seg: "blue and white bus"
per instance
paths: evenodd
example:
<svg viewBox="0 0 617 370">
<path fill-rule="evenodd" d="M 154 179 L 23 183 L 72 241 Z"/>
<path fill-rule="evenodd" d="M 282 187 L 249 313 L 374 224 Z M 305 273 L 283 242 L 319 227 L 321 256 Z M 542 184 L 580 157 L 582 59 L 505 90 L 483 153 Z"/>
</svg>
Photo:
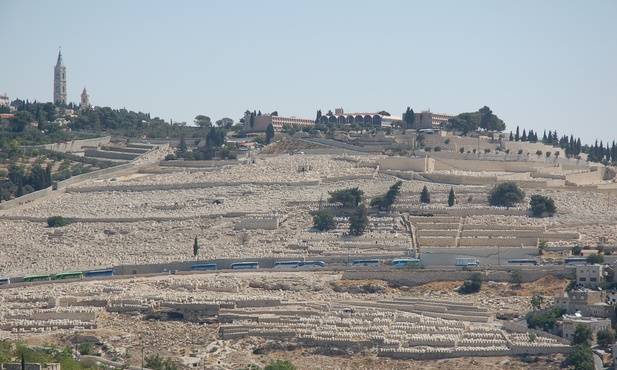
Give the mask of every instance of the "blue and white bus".
<svg viewBox="0 0 617 370">
<path fill-rule="evenodd" d="M 235 270 L 244 269 L 258 269 L 259 267 L 259 263 L 257 262 L 239 262 L 237 263 L 232 263 L 230 266 L 231 269 L 237 269 Z"/>
<path fill-rule="evenodd" d="M 539 263 L 534 259 L 512 259 L 514 260 L 509 260 L 508 259 L 507 264 L 511 266 L 535 266 Z"/>
<path fill-rule="evenodd" d="M 0 285 L 3 285 L 10 284 L 10 278 L 0 278 Z"/>
<path fill-rule="evenodd" d="M 300 261 L 277 261 L 279 262 L 275 262 L 273 267 L 276 268 L 295 268 L 299 267 Z"/>
<path fill-rule="evenodd" d="M 113 268 L 108 268 L 110 269 L 91 270 L 85 271 L 84 275 L 85 275 L 86 278 L 96 278 L 100 277 L 113 276 L 115 272 Z"/>
<path fill-rule="evenodd" d="M 380 265 L 380 261 L 377 259 L 364 259 L 360 260 L 356 260 L 352 261 L 351 265 L 352 267 L 367 266 L 378 266 Z"/>
<path fill-rule="evenodd" d="M 217 270 L 218 266 L 217 267 L 217 263 L 202 263 L 198 264 L 194 264 L 190 266 L 190 270 L 193 271 L 206 271 Z"/>
<path fill-rule="evenodd" d="M 324 267 L 327 265 L 322 261 L 305 261 L 299 263 L 298 267 L 303 268 L 312 268 L 316 267 L 319 268 Z"/>
<path fill-rule="evenodd" d="M 404 258 L 402 259 L 396 259 L 392 261 L 392 266 L 397 267 L 420 267 L 421 263 L 421 259 L 411 258 Z"/>
</svg>

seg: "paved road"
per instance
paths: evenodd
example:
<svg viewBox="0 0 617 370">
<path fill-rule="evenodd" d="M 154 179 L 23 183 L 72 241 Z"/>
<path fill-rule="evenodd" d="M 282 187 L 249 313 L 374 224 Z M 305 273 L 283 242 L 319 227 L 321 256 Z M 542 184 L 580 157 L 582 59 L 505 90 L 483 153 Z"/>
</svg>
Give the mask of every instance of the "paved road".
<svg viewBox="0 0 617 370">
<path fill-rule="evenodd" d="M 420 258 L 426 266 L 442 265 L 443 266 L 454 266 L 456 258 L 471 258 L 475 257 L 479 260 L 481 265 L 507 265 L 507 260 L 512 259 L 526 259 L 538 257 L 538 248 L 529 248 L 513 247 L 494 249 L 496 248 L 452 248 L 445 250 L 442 248 L 426 248 L 421 248 Z"/>
</svg>

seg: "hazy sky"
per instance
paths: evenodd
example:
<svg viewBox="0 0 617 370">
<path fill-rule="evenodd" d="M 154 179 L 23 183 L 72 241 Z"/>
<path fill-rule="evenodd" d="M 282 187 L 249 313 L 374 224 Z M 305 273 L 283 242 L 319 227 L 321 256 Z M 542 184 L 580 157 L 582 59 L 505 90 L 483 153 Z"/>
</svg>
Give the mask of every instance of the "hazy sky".
<svg viewBox="0 0 617 370">
<path fill-rule="evenodd" d="M 559 135 L 573 134 L 589 144 L 596 138 L 617 141 L 617 0 L 425 1 L 400 0 L 261 1 L 138 1 L 114 0 L 98 1 L 0 0 L 0 90 L 11 98 L 52 101 L 53 70 L 60 45 L 67 70 L 68 101 L 78 102 L 85 85 L 93 105 L 147 112 L 167 120 L 192 122 L 199 113 L 216 120 L 226 116 L 238 121 L 245 110 L 278 111 L 280 115 L 314 118 L 317 109 L 327 110 L 342 106 L 346 112 L 371 112 L 385 110 L 398 117 L 409 105 L 417 112 L 428 109 L 434 112 L 456 114 L 488 106 L 507 123 L 507 132 L 519 127 L 533 130 L 556 129 Z"/>
</svg>

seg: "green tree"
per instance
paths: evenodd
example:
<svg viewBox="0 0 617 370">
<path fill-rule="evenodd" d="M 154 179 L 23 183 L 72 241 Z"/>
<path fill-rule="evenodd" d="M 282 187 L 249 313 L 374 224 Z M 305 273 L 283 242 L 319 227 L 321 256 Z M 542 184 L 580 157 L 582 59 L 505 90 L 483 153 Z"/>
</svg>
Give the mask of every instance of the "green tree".
<svg viewBox="0 0 617 370">
<path fill-rule="evenodd" d="M 568 358 L 568 365 L 573 366 L 575 370 L 595 370 L 595 366 L 594 362 L 592 349 L 587 345 L 582 344 L 578 344 Z"/>
<path fill-rule="evenodd" d="M 328 200 L 329 203 L 341 203 L 343 207 L 357 207 L 361 201 L 363 195 L 363 191 L 356 187 L 356 188 L 343 189 L 330 192 L 329 193 L 330 196 Z"/>
<path fill-rule="evenodd" d="M 479 112 L 473 112 L 471 113 L 462 113 L 454 117 L 449 119 L 446 124 L 446 129 L 453 131 L 461 131 L 462 135 L 466 136 L 468 132 L 477 131 L 479 126 L 481 117 Z"/>
<path fill-rule="evenodd" d="M 551 311 L 531 312 L 527 313 L 525 317 L 529 329 L 539 329 L 547 331 L 553 328 L 558 318 L 562 316 L 566 311 L 562 309 L 556 308 Z"/>
<path fill-rule="evenodd" d="M 287 361 L 277 360 L 276 362 L 269 364 L 264 367 L 264 370 L 295 370 L 298 368 L 289 361 Z"/>
<path fill-rule="evenodd" d="M 479 110 L 480 118 L 479 127 L 486 130 L 495 131 L 503 131 L 506 127 L 504 122 L 495 115 L 492 112 L 489 107 L 485 106 Z"/>
<path fill-rule="evenodd" d="M 415 114 L 413 110 L 409 107 L 407 107 L 407 109 L 404 115 L 403 119 L 409 128 L 410 127 L 413 125 L 413 124 L 415 120 Z"/>
<path fill-rule="evenodd" d="M 466 280 L 460 288 L 459 286 L 458 292 L 461 294 L 470 294 L 478 292 L 481 290 L 483 278 L 481 273 L 476 272 L 471 275 L 471 279 L 467 281 Z"/>
<path fill-rule="evenodd" d="M 596 335 L 597 344 L 602 347 L 608 347 L 612 345 L 615 341 L 615 335 L 612 329 L 602 329 L 597 332 Z"/>
<path fill-rule="evenodd" d="M 580 344 L 589 345 L 591 342 L 593 338 L 593 334 L 592 329 L 588 327 L 581 324 L 580 324 L 576 326 L 575 331 L 573 335 L 572 344 L 575 345 Z"/>
<path fill-rule="evenodd" d="M 27 127 L 30 123 L 34 122 L 34 116 L 30 112 L 26 111 L 19 111 L 9 120 L 10 126 L 9 126 L 13 132 L 21 132 L 25 131 Z"/>
<path fill-rule="evenodd" d="M 325 231 L 337 228 L 336 227 L 336 222 L 333 215 L 331 211 L 327 210 L 319 210 L 313 218 L 313 227 L 321 231 Z"/>
<path fill-rule="evenodd" d="M 65 219 L 61 216 L 52 216 L 48 218 L 47 217 L 47 221 L 48 227 L 61 227 L 66 226 L 70 224 L 70 222 Z"/>
<path fill-rule="evenodd" d="M 198 256 L 199 250 L 198 237 L 196 236 L 194 240 L 193 249 L 193 256 L 196 257 Z"/>
<path fill-rule="evenodd" d="M 425 185 L 422 190 L 421 194 L 420 195 L 420 201 L 423 203 L 427 204 L 431 202 L 430 195 L 430 194 L 426 186 L 427 185 Z"/>
<path fill-rule="evenodd" d="M 541 295 L 535 294 L 537 295 L 532 296 L 531 300 L 531 304 L 534 309 L 539 310 L 541 307 L 544 301 L 544 299 Z"/>
<path fill-rule="evenodd" d="M 359 236 L 363 234 L 368 224 L 368 216 L 366 208 L 363 204 L 356 207 L 356 208 L 349 218 L 349 233 L 355 236 Z"/>
<path fill-rule="evenodd" d="M 184 137 L 183 135 L 180 139 L 180 142 L 177 148 L 176 152 L 176 156 L 179 158 L 185 158 L 187 154 L 187 145 Z"/>
<path fill-rule="evenodd" d="M 489 204 L 495 206 L 501 206 L 510 207 L 520 202 L 524 199 L 525 195 L 524 191 L 521 190 L 515 182 L 506 182 L 495 186 L 490 192 L 488 198 Z"/>
<path fill-rule="evenodd" d="M 207 129 L 211 127 L 212 123 L 210 117 L 203 115 L 197 115 L 194 121 L 195 125 L 201 128 Z"/>
<path fill-rule="evenodd" d="M 217 126 L 221 128 L 227 129 L 227 130 L 231 129 L 234 125 L 234 120 L 230 118 L 226 117 L 216 121 Z"/>
<path fill-rule="evenodd" d="M 373 198 L 370 203 L 370 207 L 377 208 L 383 211 L 389 211 L 400 193 L 400 188 L 402 185 L 402 181 L 398 181 L 393 185 L 389 188 L 388 192 L 384 195 Z"/>
<path fill-rule="evenodd" d="M 455 194 L 453 190 L 453 188 L 452 187 L 449 193 L 448 200 L 448 206 L 451 207 L 454 205 L 455 201 Z"/>
<path fill-rule="evenodd" d="M 548 241 L 546 240 L 539 240 L 538 245 L 539 255 L 543 255 L 545 250 L 546 250 Z"/>
<path fill-rule="evenodd" d="M 523 282 L 523 275 L 521 270 L 512 270 L 511 273 L 512 281 L 515 285 L 520 286 Z"/>
<path fill-rule="evenodd" d="M 274 129 L 272 124 L 269 124 L 266 129 L 266 144 L 270 144 L 271 139 L 273 138 L 275 134 Z"/>
<path fill-rule="evenodd" d="M 589 254 L 585 259 L 588 264 L 601 264 L 604 262 L 604 258 L 602 254 L 598 253 L 594 254 Z"/>
<path fill-rule="evenodd" d="M 533 216 L 537 217 L 541 217 L 544 213 L 553 214 L 556 212 L 556 207 L 553 199 L 548 197 L 536 194 L 531 196 L 530 204 L 530 208 Z"/>
<path fill-rule="evenodd" d="M 45 170 L 45 187 L 48 187 L 52 185 L 52 167 L 51 163 L 48 163 Z"/>
</svg>

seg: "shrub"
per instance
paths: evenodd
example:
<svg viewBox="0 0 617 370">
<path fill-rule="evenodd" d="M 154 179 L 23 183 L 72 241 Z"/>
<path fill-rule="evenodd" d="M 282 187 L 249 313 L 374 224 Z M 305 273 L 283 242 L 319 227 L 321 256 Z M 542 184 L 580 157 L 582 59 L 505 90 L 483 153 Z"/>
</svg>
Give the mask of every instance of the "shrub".
<svg viewBox="0 0 617 370">
<path fill-rule="evenodd" d="M 530 205 L 531 212 L 534 217 L 541 217 L 545 212 L 551 215 L 556 212 L 556 207 L 553 199 L 548 197 L 536 194 L 531 196 Z"/>
<path fill-rule="evenodd" d="M 515 182 L 506 182 L 495 186 L 490 192 L 488 198 L 489 204 L 495 206 L 501 206 L 510 207 L 520 202 L 524 199 L 525 195 L 524 191 L 521 190 Z"/>
<path fill-rule="evenodd" d="M 336 227 L 336 222 L 331 211 L 325 210 L 320 210 L 313 218 L 313 227 L 321 231 L 325 231 L 337 228 Z"/>
<path fill-rule="evenodd" d="M 473 273 L 471 277 L 471 280 L 467 281 L 464 282 L 462 286 L 458 289 L 458 292 L 462 294 L 470 294 L 475 293 L 480 291 L 482 284 L 482 274 L 480 273 Z"/>
<path fill-rule="evenodd" d="M 442 150 L 442 148 L 440 146 L 436 146 L 434 149 L 435 152 L 438 152 Z"/>
<path fill-rule="evenodd" d="M 66 226 L 70 224 L 70 222 L 65 219 L 61 216 L 52 216 L 47 219 L 48 228 L 49 227 L 61 227 Z"/>
</svg>

